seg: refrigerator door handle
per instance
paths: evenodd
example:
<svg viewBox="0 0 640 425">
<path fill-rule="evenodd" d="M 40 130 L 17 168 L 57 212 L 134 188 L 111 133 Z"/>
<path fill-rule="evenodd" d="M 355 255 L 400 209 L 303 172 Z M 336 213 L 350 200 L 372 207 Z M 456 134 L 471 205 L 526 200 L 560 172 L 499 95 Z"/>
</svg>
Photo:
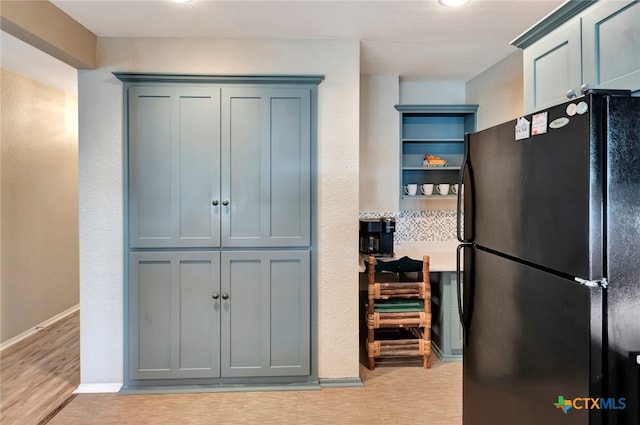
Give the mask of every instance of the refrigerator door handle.
<svg viewBox="0 0 640 425">
<path fill-rule="evenodd" d="M 467 248 L 471 248 L 473 245 L 469 243 L 465 243 L 458 245 L 456 253 L 456 281 L 457 289 L 456 287 L 457 296 L 458 312 L 463 334 L 463 342 L 464 346 L 468 346 L 468 326 L 466 326 L 466 321 L 464 316 L 463 305 L 463 298 L 462 291 L 463 287 L 462 274 L 461 260 L 462 254 L 463 249 Z"/>
<path fill-rule="evenodd" d="M 590 287 L 601 287 L 606 289 L 608 285 L 608 282 L 606 278 L 603 278 L 599 280 L 587 280 L 576 277 L 574 277 L 574 280 L 578 283 L 585 286 Z"/>
<path fill-rule="evenodd" d="M 457 208 L 456 221 L 456 230 L 457 238 L 460 243 L 470 243 L 471 239 L 464 239 L 462 224 L 463 216 L 462 206 L 463 196 L 463 188 L 465 172 L 468 164 L 469 156 L 469 144 L 470 136 L 467 132 L 464 139 L 464 154 L 458 178 Z M 467 196 L 471 196 L 472 194 L 468 192 Z M 467 190 L 470 192 L 471 187 Z"/>
</svg>

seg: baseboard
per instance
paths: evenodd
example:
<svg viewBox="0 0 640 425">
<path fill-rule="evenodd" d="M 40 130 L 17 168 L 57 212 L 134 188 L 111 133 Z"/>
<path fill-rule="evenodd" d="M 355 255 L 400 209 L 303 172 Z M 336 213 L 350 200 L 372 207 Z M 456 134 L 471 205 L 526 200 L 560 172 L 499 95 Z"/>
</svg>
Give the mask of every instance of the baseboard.
<svg viewBox="0 0 640 425">
<path fill-rule="evenodd" d="M 364 385 L 362 381 L 358 376 L 353 378 L 339 378 L 335 379 L 329 378 L 319 378 L 319 383 L 322 388 L 339 387 L 359 387 Z"/>
<path fill-rule="evenodd" d="M 79 310 L 79 304 L 74 306 L 44 321 L 38 324 L 24 332 L 11 338 L 4 342 L 0 344 L 0 351 L 1 351 L 29 337 L 59 321 L 72 314 Z"/>
<path fill-rule="evenodd" d="M 122 383 L 96 383 L 92 384 L 80 384 L 78 388 L 73 392 L 74 394 L 91 393 L 115 393 L 119 392 L 123 385 Z"/>
<path fill-rule="evenodd" d="M 440 361 L 445 362 L 459 362 L 463 360 L 463 355 L 461 354 L 445 354 L 438 346 L 433 340 L 432 343 L 432 350 L 434 354 L 436 354 Z"/>
</svg>

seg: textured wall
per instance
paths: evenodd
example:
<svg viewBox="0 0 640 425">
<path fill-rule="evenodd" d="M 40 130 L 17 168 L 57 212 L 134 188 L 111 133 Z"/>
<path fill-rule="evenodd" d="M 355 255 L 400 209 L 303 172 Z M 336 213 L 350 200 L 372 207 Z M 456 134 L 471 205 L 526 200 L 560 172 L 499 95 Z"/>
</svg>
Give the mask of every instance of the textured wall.
<svg viewBox="0 0 640 425">
<path fill-rule="evenodd" d="M 402 78 L 400 84 L 400 103 L 405 104 L 465 104 L 465 85 L 463 82 L 429 81 L 416 78 Z"/>
<path fill-rule="evenodd" d="M 318 92 L 318 259 L 318 337 L 319 378 L 351 378 L 359 376 L 358 317 L 358 261 L 357 244 L 359 141 L 359 41 L 284 41 L 185 39 L 110 39 L 98 40 L 98 70 L 79 72 L 80 141 L 79 145 L 80 187 L 81 385 L 118 383 L 123 381 L 123 190 L 122 171 L 123 110 L 122 85 L 111 73 L 117 71 L 229 74 L 325 74 Z"/>
<path fill-rule="evenodd" d="M 5 341 L 78 304 L 78 170 L 77 147 L 77 98 L 3 69 L 1 76 L 1 163 L 1 208 L 1 260 L 2 264 L 1 283 L 1 342 Z"/>
<path fill-rule="evenodd" d="M 400 185 L 398 167 L 400 160 L 399 133 L 399 113 L 394 107 L 399 101 L 399 76 L 363 75 L 361 79 L 360 110 L 360 211 L 397 211 L 399 200 L 398 189 Z"/>
<path fill-rule="evenodd" d="M 523 78 L 522 50 L 518 50 L 466 83 L 466 93 L 467 103 L 476 103 L 480 105 L 478 112 L 478 131 L 518 117 L 523 114 L 523 89 L 524 85 Z"/>
</svg>

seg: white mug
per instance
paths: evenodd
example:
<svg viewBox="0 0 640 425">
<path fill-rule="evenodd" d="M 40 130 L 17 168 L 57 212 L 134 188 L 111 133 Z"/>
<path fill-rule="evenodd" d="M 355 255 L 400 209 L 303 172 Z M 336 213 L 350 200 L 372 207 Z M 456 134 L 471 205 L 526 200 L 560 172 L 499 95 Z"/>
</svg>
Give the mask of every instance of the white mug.
<svg viewBox="0 0 640 425">
<path fill-rule="evenodd" d="M 453 193 L 457 195 L 458 193 L 458 184 L 454 184 L 454 186 L 453 184 L 451 188 L 453 192 Z"/>
<path fill-rule="evenodd" d="M 412 196 L 416 195 L 417 193 L 417 184 L 406 184 L 408 185 L 404 186 L 404 190 L 405 194 Z"/>
<path fill-rule="evenodd" d="M 420 185 L 420 190 L 423 195 L 432 195 L 433 191 L 433 184 L 425 184 L 427 183 Z"/>
<path fill-rule="evenodd" d="M 437 190 L 440 195 L 448 195 L 449 191 L 449 184 L 438 184 L 436 187 Z"/>
</svg>

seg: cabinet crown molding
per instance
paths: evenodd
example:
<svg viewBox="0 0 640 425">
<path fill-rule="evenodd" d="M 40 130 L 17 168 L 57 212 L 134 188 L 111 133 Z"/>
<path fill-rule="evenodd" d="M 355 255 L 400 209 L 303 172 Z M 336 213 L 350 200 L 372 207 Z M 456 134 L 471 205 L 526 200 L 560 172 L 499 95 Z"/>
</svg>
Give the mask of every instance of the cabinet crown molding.
<svg viewBox="0 0 640 425">
<path fill-rule="evenodd" d="M 154 73 L 114 72 L 113 75 L 120 80 L 127 83 L 134 82 L 195 83 L 216 83 L 221 84 L 225 83 L 262 84 L 310 84 L 319 85 L 324 79 L 324 75 L 228 75 L 206 74 L 176 74 Z"/>
<path fill-rule="evenodd" d="M 509 43 L 512 45 L 522 49 L 529 46 L 563 24 L 576 16 L 581 12 L 594 4 L 600 0 L 569 0 L 550 13 L 525 32 Z"/>
<path fill-rule="evenodd" d="M 480 105 L 476 104 L 398 104 L 394 106 L 397 111 L 402 112 L 422 112 L 445 113 L 476 113 Z"/>
</svg>

